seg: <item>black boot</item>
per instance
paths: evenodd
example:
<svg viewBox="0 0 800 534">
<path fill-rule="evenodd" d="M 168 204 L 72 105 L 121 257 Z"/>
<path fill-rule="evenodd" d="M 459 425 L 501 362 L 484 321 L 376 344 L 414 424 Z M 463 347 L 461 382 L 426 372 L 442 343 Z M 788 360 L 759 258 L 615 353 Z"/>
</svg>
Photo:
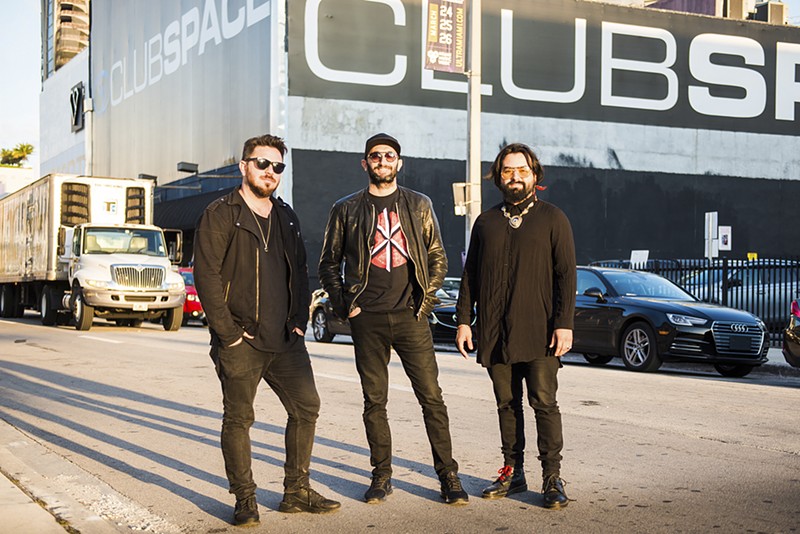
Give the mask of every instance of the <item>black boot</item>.
<svg viewBox="0 0 800 534">
<path fill-rule="evenodd" d="M 383 475 L 374 475 L 371 484 L 364 497 L 365 501 L 370 504 L 380 503 L 386 500 L 387 496 L 391 494 L 393 490 L 390 477 Z"/>
<path fill-rule="evenodd" d="M 568 505 L 569 500 L 564 490 L 564 481 L 560 478 L 558 474 L 551 474 L 544 477 L 542 493 L 543 495 L 545 508 L 552 509 L 559 509 Z"/>
<path fill-rule="evenodd" d="M 296 513 L 300 512 L 317 513 L 326 513 L 336 511 L 341 507 L 341 503 L 324 497 L 309 487 L 305 487 L 295 492 L 285 493 L 282 501 L 279 506 L 279 511 L 285 513 Z"/>
<path fill-rule="evenodd" d="M 242 499 L 237 499 L 234 512 L 234 525 L 239 526 L 255 526 L 260 523 L 255 494 Z"/>
<path fill-rule="evenodd" d="M 510 465 L 506 465 L 498 471 L 500 475 L 493 484 L 484 489 L 482 493 L 483 498 L 490 499 L 496 499 L 504 497 L 511 494 L 527 491 L 528 487 L 526 481 L 524 471 L 522 467 L 514 468 Z"/>
</svg>

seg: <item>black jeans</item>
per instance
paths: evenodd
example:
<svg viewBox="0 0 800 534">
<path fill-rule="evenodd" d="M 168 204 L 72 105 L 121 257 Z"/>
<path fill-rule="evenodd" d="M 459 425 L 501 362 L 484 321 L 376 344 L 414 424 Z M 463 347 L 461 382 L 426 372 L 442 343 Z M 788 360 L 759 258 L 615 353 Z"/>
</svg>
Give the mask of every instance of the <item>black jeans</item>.
<svg viewBox="0 0 800 534">
<path fill-rule="evenodd" d="M 254 420 L 254 401 L 259 383 L 263 379 L 276 394 L 287 412 L 288 418 L 285 430 L 285 447 L 286 453 L 284 485 L 285 491 L 292 492 L 309 485 L 309 469 L 316 424 L 320 407 L 320 400 L 316 389 L 309 356 L 302 340 L 298 340 L 298 349 L 291 352 L 269 353 L 256 350 L 244 341 L 236 346 L 228 348 L 213 346 L 210 353 L 223 389 L 223 417 L 221 437 L 221 446 L 231 493 L 240 499 L 253 495 L 256 489 L 251 470 L 251 444 L 249 432 Z"/>
<path fill-rule="evenodd" d="M 426 319 L 417 320 L 411 309 L 397 312 L 385 313 L 362 312 L 350 320 L 357 369 L 360 376 L 364 401 L 363 418 L 371 454 L 370 459 L 374 476 L 391 476 L 392 444 L 386 408 L 389 382 L 388 367 L 392 347 L 396 351 L 422 410 L 424 422 L 432 452 L 435 471 L 439 477 L 458 470 L 458 464 L 453 458 L 448 416 L 438 381 L 438 369 L 429 325 Z"/>
<path fill-rule="evenodd" d="M 499 419 L 502 449 L 505 464 L 521 468 L 524 463 L 525 438 L 523 404 L 523 379 L 526 383 L 529 404 L 534 410 L 537 432 L 538 458 L 541 462 L 544 475 L 559 474 L 563 441 L 561 416 L 556 397 L 557 387 L 557 372 L 561 365 L 560 360 L 555 357 L 546 357 L 529 362 L 510 364 L 494 364 L 488 368 L 493 385 Z"/>
</svg>

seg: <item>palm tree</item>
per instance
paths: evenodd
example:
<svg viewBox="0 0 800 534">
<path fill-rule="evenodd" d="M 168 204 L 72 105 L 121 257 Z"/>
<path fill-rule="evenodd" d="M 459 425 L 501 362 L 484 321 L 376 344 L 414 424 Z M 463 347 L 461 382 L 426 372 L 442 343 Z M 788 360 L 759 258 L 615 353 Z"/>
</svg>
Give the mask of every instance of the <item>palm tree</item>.
<svg viewBox="0 0 800 534">
<path fill-rule="evenodd" d="M 34 148 L 32 144 L 26 143 L 20 143 L 12 150 L 13 158 L 16 160 L 15 164 L 20 165 L 24 161 L 34 152 Z"/>
</svg>

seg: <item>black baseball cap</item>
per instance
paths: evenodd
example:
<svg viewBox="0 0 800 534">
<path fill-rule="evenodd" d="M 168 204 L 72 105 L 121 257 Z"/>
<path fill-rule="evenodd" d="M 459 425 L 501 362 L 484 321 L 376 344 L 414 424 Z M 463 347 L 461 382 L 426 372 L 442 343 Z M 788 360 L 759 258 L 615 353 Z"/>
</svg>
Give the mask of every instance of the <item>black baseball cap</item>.
<svg viewBox="0 0 800 534">
<path fill-rule="evenodd" d="M 398 141 L 393 137 L 385 133 L 378 133 L 369 138 L 366 142 L 364 153 L 365 158 L 371 151 L 373 147 L 382 144 L 390 146 L 395 149 L 398 155 L 401 153 L 401 147 Z"/>
</svg>

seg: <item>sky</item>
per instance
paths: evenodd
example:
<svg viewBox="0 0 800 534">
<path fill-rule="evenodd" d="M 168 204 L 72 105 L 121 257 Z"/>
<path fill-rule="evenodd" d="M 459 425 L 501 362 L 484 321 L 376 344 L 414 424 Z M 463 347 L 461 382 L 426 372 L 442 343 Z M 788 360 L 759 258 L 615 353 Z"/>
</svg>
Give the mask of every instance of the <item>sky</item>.
<svg viewBox="0 0 800 534">
<path fill-rule="evenodd" d="M 34 175 L 38 174 L 39 114 L 39 94 L 41 90 L 41 47 L 40 20 L 41 2 L 37 0 L 11 0 L 0 18 L 0 89 L 0 148 L 11 148 L 20 143 L 32 143 L 35 148 L 34 154 L 29 160 L 29 165 L 34 168 Z M 788 7 L 790 24 L 800 25 L 800 0 L 783 0 Z"/>
</svg>

